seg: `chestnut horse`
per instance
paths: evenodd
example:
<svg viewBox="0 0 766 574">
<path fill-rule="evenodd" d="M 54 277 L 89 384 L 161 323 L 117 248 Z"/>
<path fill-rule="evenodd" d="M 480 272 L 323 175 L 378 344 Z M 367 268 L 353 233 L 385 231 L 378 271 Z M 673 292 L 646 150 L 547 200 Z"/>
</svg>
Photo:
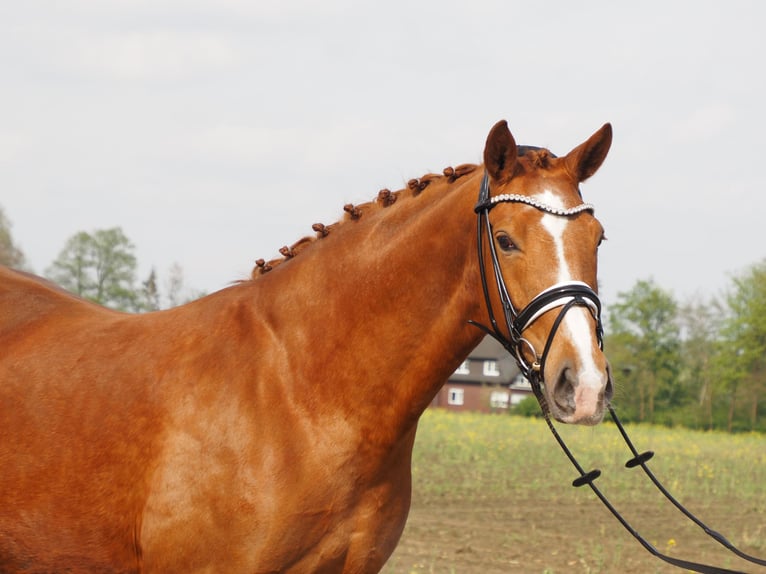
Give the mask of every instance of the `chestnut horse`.
<svg viewBox="0 0 766 574">
<path fill-rule="evenodd" d="M 513 301 L 524 305 L 551 285 L 572 280 L 596 288 L 597 247 L 604 231 L 590 210 L 569 210 L 582 204 L 578 184 L 598 170 L 612 143 L 609 123 L 561 159 L 540 148 L 518 148 L 504 121 L 489 131 L 482 166 L 464 165 L 414 180 L 398 192 L 382 191 L 372 203 L 345 207 L 346 214 L 335 225 L 314 225 L 316 235 L 281 250 L 283 259 L 257 262 L 252 278 L 175 309 L 137 315 L 124 314 L 81 300 L 32 275 L 0 269 L 0 572 L 321 573 L 369 573 L 379 571 L 401 537 L 410 505 L 411 457 L 418 419 L 444 382 L 485 335 L 468 321 L 487 323 L 490 305 L 501 308 L 500 294 L 482 290 L 479 256 L 474 207 L 485 172 L 493 195 L 514 194 L 529 201 L 499 201 L 490 214 L 498 263 Z M 589 309 L 577 306 L 568 312 L 550 348 L 545 368 L 547 400 L 556 419 L 592 425 L 600 421 L 611 391 L 609 372 Z M 557 313 L 544 311 L 523 334 L 528 347 L 543 348 Z"/>
</svg>

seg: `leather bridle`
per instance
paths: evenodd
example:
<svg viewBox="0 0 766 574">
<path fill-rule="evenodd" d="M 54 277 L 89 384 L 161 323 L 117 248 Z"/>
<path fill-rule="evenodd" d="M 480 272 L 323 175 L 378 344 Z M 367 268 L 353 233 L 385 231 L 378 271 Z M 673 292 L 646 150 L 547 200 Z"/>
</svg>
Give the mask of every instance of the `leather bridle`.
<svg viewBox="0 0 766 574">
<path fill-rule="evenodd" d="M 492 208 L 503 202 L 524 203 L 543 211 L 559 216 L 570 216 L 585 211 L 593 211 L 593 206 L 585 203 L 566 210 L 550 207 L 528 196 L 509 194 L 490 197 L 489 177 L 485 172 L 481 185 L 479 199 L 474 209 L 478 217 L 477 233 L 478 255 L 483 291 L 490 322 L 490 327 L 474 321 L 470 321 L 501 343 L 515 358 L 522 373 L 535 388 L 543 384 L 546 359 L 559 326 L 567 312 L 575 306 L 588 308 L 595 321 L 595 333 L 600 349 L 603 344 L 603 330 L 601 318 L 601 302 L 596 292 L 583 281 L 571 281 L 558 283 L 544 290 L 536 296 L 521 310 L 517 310 L 512 300 L 502 273 L 494 240 L 489 215 Z M 548 335 L 542 353 L 537 353 L 532 343 L 523 334 L 542 314 L 557 308 L 561 308 Z M 492 304 L 483 246 L 485 232 L 491 261 L 492 271 L 502 307 L 507 336 L 499 327 Z M 530 362 L 527 358 L 527 352 L 534 358 Z"/>
<path fill-rule="evenodd" d="M 488 173 L 484 172 L 478 200 L 474 210 L 478 217 L 477 232 L 478 255 L 483 292 L 488 312 L 490 327 L 472 320 L 468 321 L 499 342 L 515 359 L 521 372 L 528 380 L 541 407 L 546 423 L 557 442 L 580 475 L 572 483 L 576 488 L 587 484 L 598 498 L 629 533 L 651 554 L 674 566 L 703 574 L 729 574 L 742 572 L 680 559 L 662 553 L 634 529 L 593 482 L 602 474 L 598 469 L 586 472 L 573 455 L 551 421 L 549 408 L 543 391 L 545 364 L 553 340 L 566 313 L 575 306 L 587 307 L 595 321 L 595 334 L 600 348 L 603 349 L 603 330 L 601 318 L 601 302 L 596 292 L 584 282 L 570 281 L 556 284 L 541 292 L 519 311 L 514 306 L 500 267 L 489 215 L 493 207 L 504 202 L 523 203 L 557 216 L 571 216 L 584 211 L 593 211 L 593 205 L 584 203 L 569 209 L 561 209 L 549 206 L 528 196 L 505 193 L 491 198 Z M 646 464 L 654 455 L 653 451 L 638 452 L 612 406 L 608 405 L 608 411 L 633 457 L 624 465 L 629 469 L 639 466 L 659 491 L 682 513 L 716 541 L 741 558 L 755 564 L 766 566 L 766 560 L 748 554 L 738 549 L 721 534 L 710 528 L 682 505 L 660 482 Z M 555 309 L 560 309 L 546 340 L 542 353 L 538 354 L 530 341 L 524 337 L 524 331 L 545 313 Z M 485 234 L 491 261 L 492 272 L 502 307 L 507 335 L 500 329 L 493 309 L 483 247 Z M 528 361 L 525 354 L 529 352 L 533 359 Z"/>
</svg>

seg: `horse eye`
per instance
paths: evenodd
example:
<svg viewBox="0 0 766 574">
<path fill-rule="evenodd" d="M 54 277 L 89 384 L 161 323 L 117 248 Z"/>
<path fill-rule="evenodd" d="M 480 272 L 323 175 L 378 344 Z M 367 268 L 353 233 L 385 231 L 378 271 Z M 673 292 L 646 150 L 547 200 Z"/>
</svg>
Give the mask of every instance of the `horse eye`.
<svg viewBox="0 0 766 574">
<path fill-rule="evenodd" d="M 515 249 L 515 245 L 509 236 L 504 234 L 500 234 L 502 235 L 498 235 L 496 239 L 499 246 L 502 250 L 507 252 Z"/>
</svg>

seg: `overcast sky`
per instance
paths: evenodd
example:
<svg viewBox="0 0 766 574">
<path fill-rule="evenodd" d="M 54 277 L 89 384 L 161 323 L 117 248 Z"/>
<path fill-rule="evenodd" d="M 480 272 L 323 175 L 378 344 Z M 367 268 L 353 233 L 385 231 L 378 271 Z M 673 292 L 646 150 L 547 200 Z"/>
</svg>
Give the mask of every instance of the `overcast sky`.
<svg viewBox="0 0 766 574">
<path fill-rule="evenodd" d="M 766 171 L 763 166 L 766 125 L 766 3 L 758 1 L 496 1 L 208 0 L 27 0 L 0 3 L 0 204 L 13 224 L 12 233 L 36 273 L 44 272 L 73 233 L 120 226 L 136 246 L 143 279 L 153 265 L 162 277 L 176 261 L 193 289 L 212 291 L 248 275 L 255 259 L 276 257 L 279 247 L 310 233 L 311 223 L 337 221 L 344 203 L 371 200 L 381 188 L 399 189 L 408 179 L 452 165 L 480 161 L 486 134 L 497 120 L 506 118 L 518 142 L 548 147 L 563 155 L 609 120 L 616 137 L 603 169 L 582 187 L 586 200 L 593 203 L 610 239 L 601 249 L 600 279 L 607 305 L 638 280 L 651 278 L 681 299 L 719 294 L 734 274 L 766 257 Z"/>
</svg>

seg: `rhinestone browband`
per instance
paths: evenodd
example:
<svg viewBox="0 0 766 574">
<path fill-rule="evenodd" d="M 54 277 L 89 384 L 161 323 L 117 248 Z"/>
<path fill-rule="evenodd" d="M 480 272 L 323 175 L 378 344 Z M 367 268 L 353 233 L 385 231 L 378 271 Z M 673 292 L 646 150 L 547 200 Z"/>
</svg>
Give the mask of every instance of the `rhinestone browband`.
<svg viewBox="0 0 766 574">
<path fill-rule="evenodd" d="M 561 209 L 553 207 L 538 201 L 528 196 L 516 194 L 502 194 L 490 198 L 489 202 L 492 206 L 502 202 L 517 202 L 524 203 L 548 213 L 561 216 L 568 216 L 577 214 L 584 211 L 589 211 L 593 212 L 595 209 L 593 205 L 589 203 L 584 203 L 568 209 Z"/>
</svg>

